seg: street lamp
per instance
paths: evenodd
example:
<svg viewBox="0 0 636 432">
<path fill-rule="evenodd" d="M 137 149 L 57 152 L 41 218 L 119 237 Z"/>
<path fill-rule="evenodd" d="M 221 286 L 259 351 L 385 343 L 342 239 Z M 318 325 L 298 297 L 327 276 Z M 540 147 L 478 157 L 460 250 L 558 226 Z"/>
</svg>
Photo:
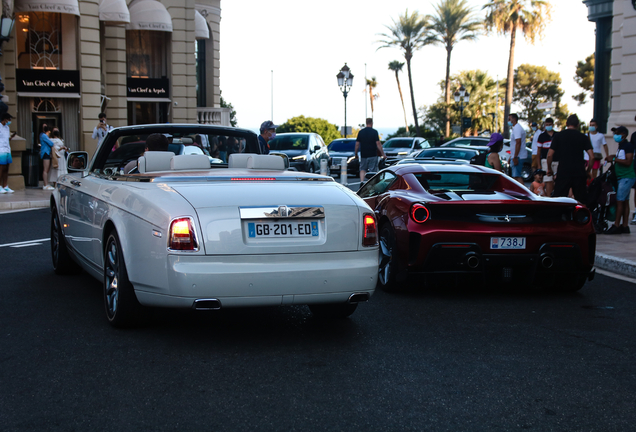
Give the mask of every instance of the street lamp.
<svg viewBox="0 0 636 432">
<path fill-rule="evenodd" d="M 460 102 L 460 124 L 461 136 L 463 136 L 463 116 L 464 102 L 469 103 L 469 93 L 465 89 L 463 85 L 461 85 L 458 91 L 454 92 L 454 98 L 455 102 Z"/>
<path fill-rule="evenodd" d="M 353 78 L 354 77 L 346 63 L 343 67 L 342 67 L 337 75 L 338 85 L 343 94 L 344 98 L 344 131 L 343 135 L 346 139 L 347 132 L 346 119 L 346 99 L 349 91 L 352 86 Z"/>
<path fill-rule="evenodd" d="M 14 18 L 4 17 L 0 19 L 0 56 L 2 56 L 1 46 L 5 42 L 9 40 L 15 22 Z"/>
</svg>

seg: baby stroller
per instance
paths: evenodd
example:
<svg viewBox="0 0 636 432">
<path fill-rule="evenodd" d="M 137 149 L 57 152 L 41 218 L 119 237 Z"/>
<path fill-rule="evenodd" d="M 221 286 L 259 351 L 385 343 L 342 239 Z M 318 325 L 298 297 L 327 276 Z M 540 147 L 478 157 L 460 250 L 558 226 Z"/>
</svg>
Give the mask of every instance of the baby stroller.
<svg viewBox="0 0 636 432">
<path fill-rule="evenodd" d="M 613 162 L 608 169 L 603 173 L 601 170 L 601 174 L 590 183 L 587 190 L 588 196 L 586 205 L 591 212 L 593 224 L 595 228 L 596 233 L 603 233 L 615 219 L 616 215 L 616 198 L 617 180 Z"/>
</svg>

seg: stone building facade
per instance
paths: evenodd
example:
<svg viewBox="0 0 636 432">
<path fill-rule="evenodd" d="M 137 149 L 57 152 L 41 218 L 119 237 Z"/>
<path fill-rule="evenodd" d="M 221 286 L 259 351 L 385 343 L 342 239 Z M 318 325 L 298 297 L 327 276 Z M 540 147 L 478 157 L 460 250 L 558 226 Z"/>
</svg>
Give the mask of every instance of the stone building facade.
<svg viewBox="0 0 636 432">
<path fill-rule="evenodd" d="M 25 168 L 22 157 L 38 151 L 38 136 L 43 124 L 58 127 L 67 146 L 73 150 L 95 151 L 98 142 L 91 137 L 100 112 L 106 112 L 110 126 L 156 123 L 208 123 L 229 125 L 229 110 L 220 108 L 219 67 L 221 0 L 12 0 L 4 0 L 2 16 L 16 19 L 9 40 L 3 43 L 0 61 L 0 74 L 5 85 L 4 99 L 15 118 L 10 127 L 25 139 L 12 142 L 13 163 L 11 167 L 10 185 L 14 190 L 24 187 L 25 181 L 22 175 Z"/>
</svg>

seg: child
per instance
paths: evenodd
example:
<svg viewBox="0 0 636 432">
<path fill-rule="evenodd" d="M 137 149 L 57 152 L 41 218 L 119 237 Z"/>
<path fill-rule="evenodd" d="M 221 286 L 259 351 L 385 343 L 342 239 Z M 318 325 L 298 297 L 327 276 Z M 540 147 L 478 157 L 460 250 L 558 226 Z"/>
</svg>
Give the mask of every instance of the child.
<svg viewBox="0 0 636 432">
<path fill-rule="evenodd" d="M 545 174 L 545 172 L 541 170 L 536 170 L 533 175 L 534 176 L 534 180 L 532 184 L 531 185 L 530 190 L 534 193 L 540 196 L 546 196 L 543 183 L 543 177 Z"/>
</svg>

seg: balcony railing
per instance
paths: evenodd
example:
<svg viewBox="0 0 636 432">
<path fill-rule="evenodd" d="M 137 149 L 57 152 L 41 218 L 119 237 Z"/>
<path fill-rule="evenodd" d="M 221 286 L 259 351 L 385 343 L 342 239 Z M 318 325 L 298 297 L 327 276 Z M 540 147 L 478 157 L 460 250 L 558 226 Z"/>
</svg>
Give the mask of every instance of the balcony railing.
<svg viewBox="0 0 636 432">
<path fill-rule="evenodd" d="M 197 107 L 197 120 L 199 124 L 207 124 L 225 126 L 230 126 L 230 116 L 231 110 L 228 108 L 202 107 Z"/>
</svg>

